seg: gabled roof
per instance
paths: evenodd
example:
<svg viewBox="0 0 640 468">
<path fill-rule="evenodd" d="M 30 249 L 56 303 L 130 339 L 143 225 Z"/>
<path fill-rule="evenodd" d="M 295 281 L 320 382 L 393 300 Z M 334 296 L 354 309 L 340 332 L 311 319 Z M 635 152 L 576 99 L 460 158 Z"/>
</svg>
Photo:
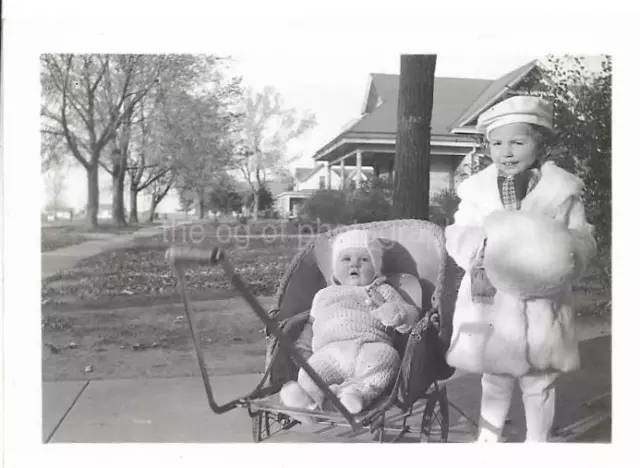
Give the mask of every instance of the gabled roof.
<svg viewBox="0 0 640 468">
<path fill-rule="evenodd" d="M 56 205 L 52 203 L 49 203 L 45 206 L 43 211 L 47 212 L 62 211 L 75 211 L 73 208 L 68 205 L 64 204 L 60 204 Z"/>
<path fill-rule="evenodd" d="M 432 120 L 431 125 L 433 134 L 448 134 L 450 125 L 465 111 L 478 95 L 493 82 L 489 80 L 435 77 L 434 83 Z M 347 133 L 390 133 L 395 134 L 397 130 L 397 115 L 399 88 L 399 76 L 387 74 L 372 74 L 366 108 L 370 113 L 366 114 L 354 125 L 349 129 Z M 378 101 L 380 97 L 382 101 L 380 106 L 376 108 L 374 103 Z"/>
<path fill-rule="evenodd" d="M 309 168 L 303 167 L 299 167 L 301 168 L 295 168 L 295 171 L 294 176 L 295 180 L 299 182 L 303 182 L 309 178 L 314 174 L 317 172 L 320 167 Z"/>
<path fill-rule="evenodd" d="M 319 165 L 319 166 L 312 168 L 296 168 L 294 177 L 297 182 L 302 183 L 308 180 L 320 170 L 326 170 L 326 166 Z M 332 172 L 338 176 L 340 175 L 336 168 L 332 168 Z"/>
<path fill-rule="evenodd" d="M 490 84 L 458 119 L 450 125 L 449 130 L 467 125 L 475 120 L 478 115 L 497 101 L 505 93 L 529 74 L 532 70 L 538 66 L 537 59 L 520 67 L 497 79 Z"/>
</svg>

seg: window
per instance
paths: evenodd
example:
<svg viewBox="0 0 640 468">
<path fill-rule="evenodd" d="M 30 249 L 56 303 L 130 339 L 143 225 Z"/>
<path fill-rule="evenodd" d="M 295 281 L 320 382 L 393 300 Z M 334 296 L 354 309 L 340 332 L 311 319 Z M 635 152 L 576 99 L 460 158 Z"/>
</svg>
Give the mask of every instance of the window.
<svg viewBox="0 0 640 468">
<path fill-rule="evenodd" d="M 326 187 L 325 176 L 320 176 L 319 179 L 319 188 L 321 189 L 325 189 Z"/>
</svg>

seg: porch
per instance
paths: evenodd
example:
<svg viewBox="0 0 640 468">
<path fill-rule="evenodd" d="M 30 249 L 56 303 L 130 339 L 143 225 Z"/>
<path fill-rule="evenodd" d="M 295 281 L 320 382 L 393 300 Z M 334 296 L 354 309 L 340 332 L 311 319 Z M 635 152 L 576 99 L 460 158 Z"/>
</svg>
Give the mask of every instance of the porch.
<svg viewBox="0 0 640 468">
<path fill-rule="evenodd" d="M 372 167 L 376 177 L 387 177 L 393 181 L 395 150 L 395 134 L 384 138 L 345 138 L 326 146 L 315 155 L 314 160 L 325 163 L 327 183 L 331 180 L 332 169 L 337 169 L 338 174 L 342 174 L 341 180 L 345 180 L 345 166 L 355 167 L 355 174 L 353 178 L 357 187 L 362 182 L 362 167 Z M 430 191 L 434 194 L 444 190 L 454 190 L 456 185 L 456 175 L 478 150 L 479 144 L 473 137 L 444 137 L 439 135 L 431 141 L 430 162 Z"/>
</svg>

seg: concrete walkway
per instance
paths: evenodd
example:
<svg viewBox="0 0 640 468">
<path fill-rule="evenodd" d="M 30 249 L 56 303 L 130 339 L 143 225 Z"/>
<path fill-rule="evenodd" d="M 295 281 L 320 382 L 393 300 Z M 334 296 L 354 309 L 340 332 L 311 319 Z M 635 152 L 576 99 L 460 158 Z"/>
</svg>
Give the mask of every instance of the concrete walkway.
<svg viewBox="0 0 640 468">
<path fill-rule="evenodd" d="M 120 442 L 252 442 L 251 420 L 246 410 L 239 408 L 218 416 L 209 409 L 201 377 L 185 378 L 43 382 L 43 442 L 86 442 L 97 443 Z M 611 418 L 611 346 L 610 329 L 606 322 L 593 321 L 580 327 L 582 370 L 561 376 L 558 382 L 558 400 L 556 441 L 583 441 L 594 428 L 598 428 L 599 439 L 590 442 L 609 442 Z M 273 436 L 270 442 L 371 442 L 371 435 L 367 432 L 353 438 L 346 428 L 334 428 L 327 431 L 326 426 L 304 425 Z M 480 394 L 480 379 L 478 375 L 457 372 L 447 383 L 448 399 L 474 421 L 478 418 Z M 260 374 L 212 376 L 214 399 L 221 404 L 249 393 L 259 381 Z M 473 439 L 474 428 L 471 422 L 451 406 L 450 411 L 450 441 L 468 442 Z M 524 433 L 524 411 L 517 391 L 510 416 L 511 422 L 504 431 L 507 441 L 522 441 Z M 421 412 L 417 410 L 412 418 L 419 420 Z M 417 441 L 416 437 L 409 435 L 405 441 Z"/>
<path fill-rule="evenodd" d="M 41 256 L 42 268 L 42 279 L 47 278 L 59 272 L 73 268 L 75 264 L 84 259 L 97 255 L 106 251 L 129 246 L 138 238 L 150 237 L 161 233 L 165 226 L 160 225 L 141 229 L 130 234 L 112 234 L 104 233 L 88 234 L 87 237 L 92 237 L 92 240 L 58 249 L 46 252 L 42 252 Z"/>
</svg>

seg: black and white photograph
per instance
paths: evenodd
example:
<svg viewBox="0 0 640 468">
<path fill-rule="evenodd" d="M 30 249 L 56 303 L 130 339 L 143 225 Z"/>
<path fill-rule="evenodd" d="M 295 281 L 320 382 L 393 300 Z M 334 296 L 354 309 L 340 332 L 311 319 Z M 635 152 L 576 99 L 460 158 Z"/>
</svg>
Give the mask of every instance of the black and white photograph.
<svg viewBox="0 0 640 468">
<path fill-rule="evenodd" d="M 242 14 L 236 11 L 209 24 L 193 10 L 194 24 L 164 17 L 156 23 L 131 15 L 119 23 L 112 11 L 93 26 L 79 17 L 40 18 L 22 77 L 30 99 L 17 107 L 35 123 L 19 141 L 14 120 L 3 108 L 4 247 L 5 311 L 5 353 L 29 349 L 29 356 L 6 361 L 4 384 L 16 397 L 19 379 L 6 377 L 15 370 L 28 375 L 32 394 L 4 404 L 5 415 L 38 422 L 30 437 L 42 450 L 107 447 L 224 447 L 227 459 L 244 444 L 297 448 L 270 463 L 284 463 L 316 444 L 356 447 L 369 443 L 386 445 L 390 457 L 421 443 L 428 458 L 429 445 L 460 444 L 484 451 L 518 446 L 532 454 L 557 444 L 572 450 L 605 450 L 614 444 L 620 405 L 614 403 L 613 383 L 624 364 L 614 366 L 612 244 L 612 84 L 617 78 L 618 58 L 612 47 L 583 47 L 496 47 L 496 34 L 476 32 L 493 46 L 475 45 L 473 32 L 455 48 L 435 33 L 406 32 L 409 42 L 382 39 L 384 24 L 364 20 L 352 31 L 346 21 L 326 24 L 266 16 L 233 24 Z M 14 109 L 18 95 L 3 78 L 3 102 Z M 25 275 L 28 293 L 11 290 L 10 276 Z M 30 336 L 18 339 L 14 315 L 22 315 Z M 461 15 L 459 28 L 492 21 Z M 28 217 L 34 226 L 16 233 L 19 216 Z M 3 76 L 9 59 L 22 53 L 16 47 L 3 56 Z M 388 33 L 398 39 L 404 29 L 395 23 Z"/>
</svg>

